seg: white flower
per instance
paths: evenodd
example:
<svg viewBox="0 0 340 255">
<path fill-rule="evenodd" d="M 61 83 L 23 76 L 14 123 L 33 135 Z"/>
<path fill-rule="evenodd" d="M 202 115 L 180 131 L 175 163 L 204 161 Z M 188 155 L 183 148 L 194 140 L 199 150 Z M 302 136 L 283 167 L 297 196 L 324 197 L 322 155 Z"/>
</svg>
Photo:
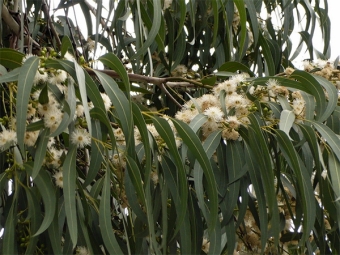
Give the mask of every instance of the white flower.
<svg viewBox="0 0 340 255">
<path fill-rule="evenodd" d="M 226 122 L 228 123 L 229 127 L 233 129 L 237 129 L 240 125 L 241 123 L 237 118 L 236 116 L 228 116 Z"/>
<path fill-rule="evenodd" d="M 54 168 L 58 168 L 60 167 L 62 163 L 61 158 L 63 154 L 66 151 L 62 150 L 59 150 L 54 148 L 50 146 L 49 149 L 49 157 L 47 158 L 46 165 L 49 167 Z"/>
<path fill-rule="evenodd" d="M 206 94 L 201 97 L 196 99 L 196 101 L 200 106 L 201 110 L 203 111 L 208 108 L 214 106 L 220 106 L 220 102 L 218 98 L 211 94 Z"/>
<path fill-rule="evenodd" d="M 76 110 L 75 115 L 78 117 L 82 117 L 84 114 L 84 106 L 81 104 L 77 104 L 76 106 Z"/>
<path fill-rule="evenodd" d="M 123 132 L 121 128 L 116 128 L 118 129 L 114 129 L 114 132 L 113 130 L 116 140 L 117 144 L 122 145 L 126 144 L 125 143 L 125 137 Z"/>
<path fill-rule="evenodd" d="M 224 90 L 228 96 L 232 94 L 236 91 L 237 87 L 237 83 L 230 80 L 228 80 L 221 83 L 215 87 L 214 88 L 214 93 L 216 97 L 218 97 L 221 90 Z"/>
<path fill-rule="evenodd" d="M 25 144 L 31 147 L 34 146 L 38 138 L 39 134 L 39 130 L 31 132 L 27 132 L 25 133 L 24 142 Z"/>
<path fill-rule="evenodd" d="M 53 176 L 55 179 L 56 186 L 60 187 L 58 188 L 63 188 L 63 172 L 61 171 L 56 171 L 54 175 Z"/>
<path fill-rule="evenodd" d="M 148 130 L 152 135 L 155 139 L 159 138 L 160 136 L 158 132 L 153 124 L 147 124 L 147 128 Z"/>
<path fill-rule="evenodd" d="M 64 56 L 65 59 L 73 62 L 74 58 L 75 60 L 74 56 L 67 52 L 66 52 Z"/>
<path fill-rule="evenodd" d="M 250 76 L 249 75 L 245 73 L 240 73 L 242 74 L 238 74 L 231 77 L 230 82 L 238 84 L 247 80 L 245 79 Z"/>
<path fill-rule="evenodd" d="M 33 81 L 33 85 L 34 83 L 35 85 L 40 83 L 41 82 L 47 82 L 48 80 L 48 75 L 44 68 L 43 68 L 36 70 L 36 74 Z"/>
<path fill-rule="evenodd" d="M 187 110 L 178 111 L 175 115 L 175 118 L 182 121 L 186 123 L 190 123 L 193 118 L 198 114 L 198 110 L 197 109 L 191 110 L 187 109 Z"/>
<path fill-rule="evenodd" d="M 22 64 L 23 63 L 29 59 L 30 58 L 34 56 L 35 56 L 35 55 L 28 53 L 30 54 L 25 55 L 22 60 Z"/>
<path fill-rule="evenodd" d="M 237 108 L 243 107 L 248 105 L 248 104 L 247 100 L 240 95 L 236 94 L 235 94 L 231 96 L 226 98 L 226 105 L 228 110 L 234 108 L 239 109 Z"/>
<path fill-rule="evenodd" d="M 15 145 L 17 142 L 17 138 L 16 131 L 12 130 L 3 130 L 0 134 L 0 149 L 3 149 L 5 146 L 10 145 Z"/>
<path fill-rule="evenodd" d="M 71 135 L 71 142 L 76 145 L 77 145 L 78 148 L 83 148 L 91 143 L 91 137 L 87 130 L 83 129 L 76 129 Z"/>
<path fill-rule="evenodd" d="M 163 9 L 164 10 L 170 7 L 172 3 L 172 0 L 164 0 L 164 4 Z"/>
<path fill-rule="evenodd" d="M 76 250 L 76 254 L 79 255 L 90 255 L 90 254 L 87 248 L 83 246 L 78 246 Z"/>
<path fill-rule="evenodd" d="M 27 113 L 27 118 L 30 118 L 34 116 L 36 112 L 36 109 L 31 105 L 33 104 L 28 104 Z"/>
<path fill-rule="evenodd" d="M 328 170 L 324 169 L 321 174 L 322 178 L 325 180 L 327 177 L 327 171 Z"/>
<path fill-rule="evenodd" d="M 67 79 L 67 73 L 65 71 L 61 70 L 57 70 L 55 73 L 51 73 L 49 78 L 48 79 L 49 82 L 54 85 L 59 84 L 63 82 Z"/>
<path fill-rule="evenodd" d="M 155 185 L 157 184 L 159 180 L 158 173 L 154 171 L 153 171 L 149 174 L 151 175 L 151 179 Z"/>
<path fill-rule="evenodd" d="M 232 129 L 224 129 L 222 132 L 222 138 L 228 140 L 237 140 L 239 138 L 239 134 L 236 130 Z"/>
<path fill-rule="evenodd" d="M 111 107 L 112 103 L 108 95 L 104 93 L 101 93 L 102 98 L 105 106 L 106 111 L 109 111 Z"/>
<path fill-rule="evenodd" d="M 220 122 L 223 118 L 224 114 L 220 108 L 215 106 L 211 106 L 213 107 L 210 107 L 205 110 L 204 111 L 204 115 L 206 115 L 210 121 Z"/>
<path fill-rule="evenodd" d="M 51 109 L 47 111 L 44 115 L 44 123 L 45 127 L 51 128 L 51 130 L 57 128 L 61 122 L 62 120 L 63 114 L 58 108 L 54 107 L 51 108 Z"/>
<path fill-rule="evenodd" d="M 209 253 L 210 243 L 211 242 L 207 240 L 209 239 L 203 238 L 202 245 L 202 251 L 206 252 L 204 253 Z"/>
</svg>

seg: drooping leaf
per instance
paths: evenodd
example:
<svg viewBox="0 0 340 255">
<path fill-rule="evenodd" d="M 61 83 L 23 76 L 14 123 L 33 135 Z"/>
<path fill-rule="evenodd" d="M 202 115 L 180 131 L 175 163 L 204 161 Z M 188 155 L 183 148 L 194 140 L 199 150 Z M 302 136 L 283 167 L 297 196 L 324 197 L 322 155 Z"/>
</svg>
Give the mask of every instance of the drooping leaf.
<svg viewBox="0 0 340 255">
<path fill-rule="evenodd" d="M 27 109 L 30 95 L 33 84 L 33 81 L 37 71 L 40 59 L 38 57 L 32 56 L 24 62 L 23 66 L 20 69 L 18 80 L 18 84 L 16 101 L 17 123 L 16 121 L 17 131 L 17 138 L 19 147 L 22 152 L 24 152 L 24 139 L 26 128 Z"/>
</svg>

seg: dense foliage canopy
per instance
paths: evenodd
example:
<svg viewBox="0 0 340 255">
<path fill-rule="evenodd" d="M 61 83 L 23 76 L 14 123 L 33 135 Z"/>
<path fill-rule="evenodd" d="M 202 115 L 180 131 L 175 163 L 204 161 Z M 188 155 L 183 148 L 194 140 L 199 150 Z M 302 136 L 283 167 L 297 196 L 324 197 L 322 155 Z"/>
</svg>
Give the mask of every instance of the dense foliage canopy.
<svg viewBox="0 0 340 255">
<path fill-rule="evenodd" d="M 329 61 L 330 20 L 327 15 L 327 1 L 243 0 L 145 0 L 95 1 L 83 0 L 61 1 L 55 10 L 47 0 L 1 1 L 0 98 L 0 219 L 1 229 L 0 248 L 2 254 L 338 254 L 340 250 L 340 110 L 338 98 L 339 79 L 338 60 Z M 305 51 L 311 56 L 304 63 L 304 70 L 296 70 L 292 61 Z M 321 49 L 312 47 L 314 32 L 319 29 L 323 37 Z M 293 44 L 291 37 L 294 32 L 300 36 L 300 41 Z"/>
</svg>

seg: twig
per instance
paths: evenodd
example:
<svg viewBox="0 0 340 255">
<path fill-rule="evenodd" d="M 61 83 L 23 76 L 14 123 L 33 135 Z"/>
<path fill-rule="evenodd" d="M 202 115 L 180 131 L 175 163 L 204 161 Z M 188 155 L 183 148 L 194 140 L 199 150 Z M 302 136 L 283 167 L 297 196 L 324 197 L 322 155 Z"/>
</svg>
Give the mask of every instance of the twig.
<svg viewBox="0 0 340 255">
<path fill-rule="evenodd" d="M 160 86 L 160 88 L 166 95 L 167 96 L 180 108 L 182 108 L 182 106 L 169 92 L 166 88 L 163 82 L 162 84 L 160 84 L 159 88 Z"/>
<path fill-rule="evenodd" d="M 180 77 L 168 77 L 162 78 L 156 77 L 152 77 L 136 74 L 134 74 L 128 73 L 128 78 L 129 76 L 130 81 L 137 82 L 150 83 L 156 85 L 160 87 L 165 84 L 170 87 L 172 88 L 177 87 L 200 87 L 210 89 L 212 89 L 212 86 L 206 85 L 203 84 L 197 81 L 192 81 L 192 80 Z M 114 78 L 120 78 L 119 74 L 117 72 L 110 70 L 95 70 L 106 74 L 111 77 Z M 95 75 L 95 73 L 93 69 L 89 68 L 85 68 L 86 71 L 91 75 Z"/>
<path fill-rule="evenodd" d="M 73 34 L 72 31 L 72 30 L 69 20 L 68 13 L 68 9 L 66 8 L 64 8 L 65 13 L 66 17 L 66 23 L 69 29 L 70 34 L 70 38 L 72 42 L 76 56 L 77 60 L 79 60 L 79 53 L 77 49 L 77 45 Z"/>
<path fill-rule="evenodd" d="M 44 13 L 45 16 L 47 20 L 48 25 L 51 30 L 52 33 L 55 38 L 58 49 L 61 49 L 61 42 L 58 33 L 56 31 L 52 21 L 51 16 L 50 18 L 49 8 L 45 0 L 43 0 L 41 8 Z"/>
<path fill-rule="evenodd" d="M 8 26 L 13 33 L 20 38 L 20 27 L 18 23 L 14 20 L 6 6 L 3 3 L 2 9 L 1 16 L 4 21 Z M 40 45 L 32 38 L 28 35 L 26 35 L 24 39 L 25 45 L 29 45 L 29 42 L 31 42 L 39 49 L 40 49 Z"/>
</svg>

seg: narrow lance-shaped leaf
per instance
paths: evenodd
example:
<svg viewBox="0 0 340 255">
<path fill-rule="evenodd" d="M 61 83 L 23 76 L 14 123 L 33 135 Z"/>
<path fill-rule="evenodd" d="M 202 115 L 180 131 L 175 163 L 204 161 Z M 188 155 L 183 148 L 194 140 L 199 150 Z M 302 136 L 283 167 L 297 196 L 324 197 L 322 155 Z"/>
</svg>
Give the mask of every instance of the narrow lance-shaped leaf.
<svg viewBox="0 0 340 255">
<path fill-rule="evenodd" d="M 65 204 L 65 209 L 68 228 L 73 245 L 74 248 L 77 244 L 78 232 L 77 224 L 76 201 L 76 162 L 77 150 L 76 145 L 72 144 L 66 156 L 63 166 L 63 185 Z"/>
<path fill-rule="evenodd" d="M 297 183 L 302 205 L 303 215 L 303 227 L 304 231 L 300 240 L 300 244 L 304 244 L 304 242 L 308 239 L 310 232 L 313 228 L 314 223 L 316 214 L 315 207 L 315 200 L 312 185 L 310 181 L 310 177 L 305 166 L 296 151 L 292 143 L 284 132 L 280 130 L 275 130 L 276 135 L 279 146 L 283 154 L 289 165 L 292 169 L 297 179 Z"/>
<path fill-rule="evenodd" d="M 43 232 L 49 227 L 55 216 L 56 198 L 55 193 L 55 189 L 50 176 L 46 171 L 45 169 L 42 169 L 33 181 L 42 196 L 42 198 L 44 205 L 45 210 L 43 222 L 42 222 L 40 227 L 37 231 L 36 233 L 32 233 L 35 237 Z M 28 163 L 24 165 L 24 166 L 27 172 L 31 175 L 32 175 L 33 171 L 33 164 L 29 163 Z"/>
<path fill-rule="evenodd" d="M 316 111 L 317 117 L 316 115 L 316 120 L 320 120 L 322 117 L 326 108 L 326 98 L 322 87 L 312 75 L 302 71 L 296 70 L 290 77 L 299 81 L 304 87 L 308 87 L 308 89 L 313 96 L 315 97 L 316 101 Z"/>
<path fill-rule="evenodd" d="M 295 114 L 291 111 L 287 110 L 283 110 L 281 113 L 279 125 L 280 130 L 284 131 L 287 135 L 289 138 L 289 133 L 292 126 L 294 122 L 295 118 Z"/>
<path fill-rule="evenodd" d="M 110 196 L 110 173 L 108 170 L 105 175 L 105 177 L 102 192 L 102 198 L 100 202 L 99 211 L 99 219 L 100 229 L 105 247 L 109 252 L 109 254 L 123 254 L 123 253 L 116 239 L 116 237 L 112 227 L 111 219 Z"/>
<path fill-rule="evenodd" d="M 208 230 L 213 231 L 217 222 L 218 205 L 217 188 L 216 182 L 214 177 L 212 168 L 210 164 L 210 161 L 203 148 L 201 142 L 194 132 L 189 126 L 182 122 L 177 120 L 173 119 L 173 122 L 175 126 L 177 131 L 185 144 L 188 146 L 189 150 L 193 153 L 200 164 L 204 172 L 207 182 L 207 189 L 210 201 L 209 206 L 210 212 L 210 216 L 208 224 Z"/>
<path fill-rule="evenodd" d="M 24 62 L 23 66 L 21 67 L 18 79 L 18 83 L 16 103 L 17 123 L 16 121 L 17 133 L 17 139 L 20 150 L 24 155 L 24 139 L 26 128 L 27 109 L 30 95 L 33 84 L 34 78 L 36 74 L 38 67 L 40 59 L 36 56 L 32 56 Z"/>
<path fill-rule="evenodd" d="M 161 24 L 162 14 L 161 1 L 157 0 L 153 0 L 153 19 L 152 24 L 153 24 L 149 32 L 145 42 L 144 42 L 142 46 L 136 53 L 132 58 L 136 59 L 137 58 L 140 56 L 145 54 L 148 48 L 154 41 L 157 35 Z"/>
<path fill-rule="evenodd" d="M 107 53 L 99 58 L 99 59 L 102 63 L 118 73 L 120 76 L 123 82 L 125 87 L 126 94 L 129 98 L 130 94 L 130 85 L 129 78 L 128 76 L 125 68 L 118 57 L 112 53 Z"/>
<path fill-rule="evenodd" d="M 177 221 L 176 231 L 178 231 L 182 221 L 184 220 L 186 209 L 187 211 L 188 188 L 187 186 L 186 173 L 182 160 L 180 157 L 176 144 L 174 134 L 168 122 L 164 119 L 158 117 L 154 117 L 153 122 L 157 131 L 162 138 L 166 143 L 170 153 L 177 168 L 178 176 L 177 176 L 179 184 L 179 192 L 181 195 L 180 199 L 181 201 L 181 207 L 178 223 Z"/>
<path fill-rule="evenodd" d="M 87 123 L 88 129 L 89 129 L 89 133 L 92 134 L 92 130 L 91 121 L 89 110 L 87 92 L 86 87 L 84 70 L 80 67 L 78 63 L 74 60 L 74 65 L 80 93 L 83 107 L 84 107 L 84 112 Z"/>
<path fill-rule="evenodd" d="M 49 139 L 48 132 L 49 134 L 49 129 L 44 129 L 40 134 L 39 138 L 38 139 L 37 146 L 35 154 L 34 163 L 32 174 L 32 179 L 36 179 L 35 178 L 38 174 L 40 170 L 46 155 L 47 146 Z"/>
<path fill-rule="evenodd" d="M 131 103 L 124 94 L 119 88 L 116 82 L 109 76 L 98 71 L 94 71 L 100 80 L 106 92 L 110 98 L 114 106 L 120 122 L 126 141 L 127 150 L 129 155 L 134 158 L 135 155 L 133 119 Z"/>
<path fill-rule="evenodd" d="M 339 139 L 333 131 L 328 127 L 322 123 L 315 121 L 311 121 L 311 122 L 316 129 L 330 146 L 333 152 L 337 157 L 340 161 L 340 146 Z"/>
</svg>

